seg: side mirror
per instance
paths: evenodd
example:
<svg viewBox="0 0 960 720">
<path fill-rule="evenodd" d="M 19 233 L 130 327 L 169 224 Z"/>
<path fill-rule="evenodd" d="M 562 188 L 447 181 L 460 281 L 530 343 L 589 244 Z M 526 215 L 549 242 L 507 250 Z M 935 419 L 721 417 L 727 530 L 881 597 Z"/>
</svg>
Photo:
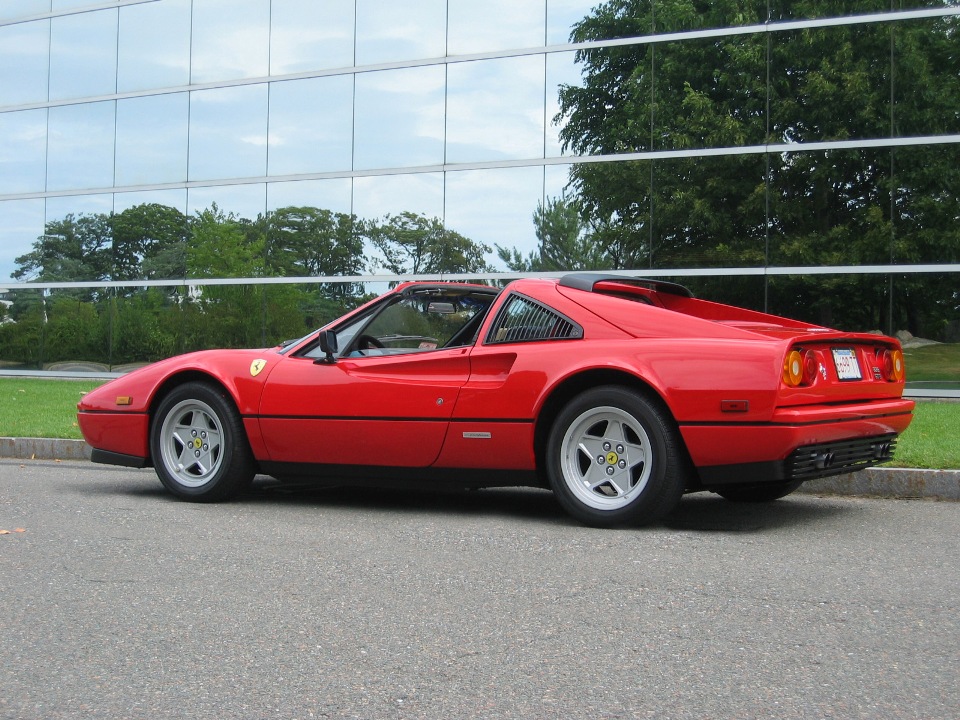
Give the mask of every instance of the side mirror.
<svg viewBox="0 0 960 720">
<path fill-rule="evenodd" d="M 325 357 L 317 359 L 314 363 L 332 364 L 336 362 L 334 355 L 338 350 L 338 345 L 336 332 L 332 330 L 325 330 L 320 332 L 319 339 L 319 344 L 321 351 L 325 352 Z"/>
</svg>

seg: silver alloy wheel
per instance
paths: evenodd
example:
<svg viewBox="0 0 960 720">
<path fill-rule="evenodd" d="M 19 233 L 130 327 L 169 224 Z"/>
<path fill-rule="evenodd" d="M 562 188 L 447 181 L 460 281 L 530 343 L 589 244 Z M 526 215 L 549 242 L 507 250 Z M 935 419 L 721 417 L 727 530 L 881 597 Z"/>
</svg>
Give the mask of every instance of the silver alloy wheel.
<svg viewBox="0 0 960 720">
<path fill-rule="evenodd" d="M 188 399 L 178 403 L 164 416 L 160 432 L 160 442 L 161 460 L 164 466 L 177 482 L 187 487 L 196 488 L 204 485 L 214 477 L 224 460 L 222 449 L 223 434 L 220 420 L 216 413 L 208 404 L 196 399 Z"/>
<path fill-rule="evenodd" d="M 600 510 L 616 510 L 629 504 L 642 492 L 650 477 L 654 460 L 651 456 L 651 442 L 641 423 L 629 413 L 617 407 L 603 406 L 589 409 L 577 417 L 568 427 L 561 441 L 560 467 L 565 484 L 579 501 L 588 506 Z"/>
</svg>

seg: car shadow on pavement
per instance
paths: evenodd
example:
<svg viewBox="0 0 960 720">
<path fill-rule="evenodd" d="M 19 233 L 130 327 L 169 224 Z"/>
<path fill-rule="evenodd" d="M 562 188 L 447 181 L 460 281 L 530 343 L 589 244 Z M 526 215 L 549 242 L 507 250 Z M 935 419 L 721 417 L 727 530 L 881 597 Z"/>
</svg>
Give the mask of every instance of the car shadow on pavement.
<svg viewBox="0 0 960 720">
<path fill-rule="evenodd" d="M 438 513 L 472 516 L 488 515 L 566 524 L 568 518 L 548 491 L 534 488 L 488 488 L 477 490 L 441 486 L 385 487 L 346 485 L 324 487 L 315 483 L 292 484 L 271 482 L 257 483 L 237 501 L 248 503 L 285 503 L 299 506 L 312 505 L 350 510 L 417 514 Z"/>
<path fill-rule="evenodd" d="M 455 488 L 391 488 L 302 485 L 269 483 L 256 485 L 241 498 L 243 502 L 288 503 L 300 506 L 314 504 L 328 508 L 333 507 L 355 510 L 419 513 L 454 513 L 465 516 L 498 516 L 580 527 L 580 523 L 565 513 L 548 490 L 527 488 L 488 488 L 480 490 L 466 490 Z M 858 511 L 854 505 L 806 495 L 797 495 L 768 503 L 736 503 L 709 493 L 695 493 L 684 497 L 676 509 L 660 522 L 652 524 L 648 528 L 711 532 L 754 533 L 794 526 L 814 526 L 823 521 Z"/>
<path fill-rule="evenodd" d="M 489 488 L 477 490 L 438 486 L 388 487 L 345 485 L 327 486 L 313 482 L 282 483 L 260 476 L 249 489 L 227 504 L 296 508 L 339 509 L 349 512 L 378 512 L 413 515 L 434 514 L 454 514 L 465 517 L 501 517 L 564 526 L 580 527 L 579 523 L 564 512 L 549 491 L 535 488 Z M 699 532 L 760 533 L 795 526 L 815 527 L 841 516 L 847 521 L 850 515 L 861 512 L 859 506 L 850 500 L 801 494 L 766 503 L 733 503 L 709 492 L 685 495 L 675 510 L 660 522 L 635 530 L 679 530 Z M 124 496 L 173 503 L 180 502 L 164 489 L 151 471 L 134 471 L 112 468 L 101 476 L 102 482 L 74 485 L 72 489 L 85 495 Z"/>
<path fill-rule="evenodd" d="M 694 493 L 684 497 L 676 509 L 664 519 L 662 524 L 669 529 L 709 532 L 755 533 L 781 529 L 793 526 L 807 526 L 814 528 L 825 522 L 832 522 L 835 517 L 859 513 L 859 509 L 854 504 L 808 495 L 793 495 L 776 501 L 751 503 L 729 501 L 711 493 Z"/>
</svg>

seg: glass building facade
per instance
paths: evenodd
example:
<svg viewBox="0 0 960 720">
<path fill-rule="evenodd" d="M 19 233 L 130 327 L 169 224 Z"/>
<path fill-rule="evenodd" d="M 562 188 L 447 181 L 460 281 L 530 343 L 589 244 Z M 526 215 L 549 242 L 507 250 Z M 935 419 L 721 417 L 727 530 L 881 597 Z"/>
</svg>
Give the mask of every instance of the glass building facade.
<svg viewBox="0 0 960 720">
<path fill-rule="evenodd" d="M 782 312 L 769 279 L 817 272 L 827 279 L 863 274 L 892 308 L 901 278 L 936 273 L 960 281 L 957 250 L 930 243 L 908 256 L 898 252 L 895 231 L 875 256 L 777 254 L 781 217 L 817 211 L 811 198 L 777 197 L 770 157 L 838 161 L 852 182 L 866 156 L 881 154 L 894 186 L 899 153 L 933 152 L 960 165 L 960 117 L 931 116 L 909 82 L 891 85 L 888 104 L 870 110 L 879 120 L 876 131 L 862 136 L 808 132 L 802 144 L 761 130 L 723 142 L 674 145 L 654 112 L 637 120 L 650 129 L 646 147 L 577 147 L 560 139 L 569 117 L 561 114 L 558 88 L 582 85 L 587 53 L 649 47 L 653 71 L 692 48 L 734 37 L 757 49 L 753 79 L 769 88 L 798 69 L 778 66 L 776 48 L 813 30 L 840 37 L 863 27 L 929 27 L 930 32 L 956 31 L 956 3 L 891 8 L 890 2 L 857 3 L 855 14 L 822 18 L 793 16 L 790 3 L 777 10 L 777 20 L 716 28 L 652 23 L 635 33 L 574 43 L 570 30 L 597 6 L 595 0 L 95 0 L 7 0 L 0 5 L 0 282 L 7 305 L 34 292 L 40 298 L 85 279 L 122 299 L 126 288 L 167 287 L 189 297 L 193 276 L 185 263 L 129 263 L 124 274 L 108 269 L 89 278 L 37 276 L 25 259 L 44 237 L 60 234 L 65 220 L 107 218 L 143 206 L 172 208 L 180 218 L 197 218 L 207 211 L 253 223 L 285 208 L 315 208 L 362 221 L 414 213 L 487 247 L 492 270 L 508 270 L 492 250 L 496 245 L 533 254 L 538 242 L 533 216 L 538 206 L 575 191 L 570 172 L 579 166 L 625 168 L 643 162 L 653 185 L 687 171 L 692 161 L 767 180 L 767 196 L 741 212 L 755 213 L 756 253 L 736 258 L 656 253 L 657 206 L 642 207 L 650 228 L 650 247 L 639 268 L 653 275 L 739 277 L 743 303 Z M 795 111 L 799 126 L 812 99 L 761 94 L 754 112 L 766 117 Z M 209 262 L 202 278 L 262 285 L 261 273 Z M 871 49 L 894 77 L 907 54 L 891 41 L 889 48 Z M 368 247 L 355 274 L 390 280 Z M 122 324 L 113 314 L 108 354 L 132 359 L 119 351 Z M 274 341 L 268 300 L 263 297 L 259 338 Z M 142 352 L 143 359 L 196 345 L 183 339 L 173 347 Z M 928 191 L 948 203 L 960 189 L 944 186 Z M 0 362 L 20 363 L 14 352 L 0 345 Z M 188 245 L 190 228 L 171 234 Z M 657 93 L 685 93 L 685 87 L 660 88 Z"/>
</svg>

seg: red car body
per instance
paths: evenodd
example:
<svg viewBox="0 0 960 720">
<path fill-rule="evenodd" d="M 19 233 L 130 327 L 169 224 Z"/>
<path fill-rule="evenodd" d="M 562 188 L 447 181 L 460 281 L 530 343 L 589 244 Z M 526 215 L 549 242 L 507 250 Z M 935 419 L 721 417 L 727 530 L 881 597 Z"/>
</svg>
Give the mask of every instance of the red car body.
<svg viewBox="0 0 960 720">
<path fill-rule="evenodd" d="M 654 520 L 670 510 L 684 491 L 713 490 L 733 499 L 766 500 L 785 495 L 805 480 L 860 469 L 891 459 L 897 437 L 911 421 L 913 402 L 903 399 L 903 356 L 896 339 L 870 334 L 852 334 L 695 298 L 671 283 L 583 272 L 555 279 L 521 279 L 499 289 L 453 283 L 406 283 L 321 330 L 279 349 L 202 351 L 168 359 L 130 373 L 87 394 L 78 406 L 80 426 L 96 461 L 136 467 L 155 466 L 166 487 L 186 499 L 213 500 L 229 497 L 258 472 L 282 478 L 315 476 L 388 480 L 441 479 L 465 485 L 538 485 L 552 487 L 566 508 L 584 522 L 601 526 Z"/>
</svg>

